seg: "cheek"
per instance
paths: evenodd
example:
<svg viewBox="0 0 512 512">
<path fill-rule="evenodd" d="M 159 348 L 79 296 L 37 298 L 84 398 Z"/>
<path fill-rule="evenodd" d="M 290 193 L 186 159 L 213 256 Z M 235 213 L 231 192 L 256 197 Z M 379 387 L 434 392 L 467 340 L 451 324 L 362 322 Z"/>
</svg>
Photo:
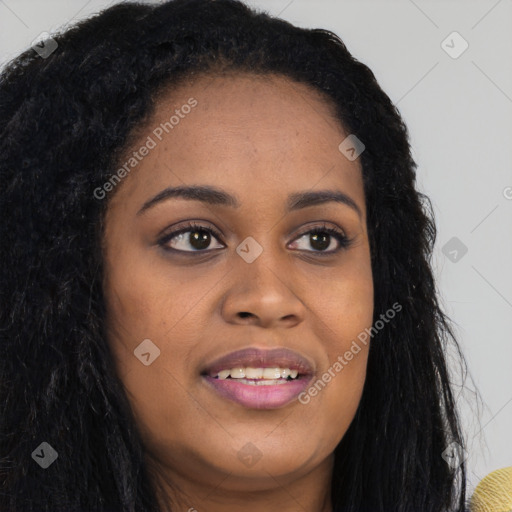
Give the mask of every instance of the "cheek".
<svg viewBox="0 0 512 512">
<path fill-rule="evenodd" d="M 354 264 L 348 265 L 333 279 L 322 284 L 310 298 L 314 314 L 312 318 L 317 330 L 317 338 L 322 340 L 325 353 L 322 367 L 316 379 L 307 390 L 302 399 L 302 403 L 325 413 L 326 435 L 331 436 L 333 442 L 338 442 L 340 433 L 348 428 L 358 407 L 365 381 L 370 338 L 366 331 L 371 329 L 374 312 L 374 290 L 369 256 L 363 255 Z"/>
<path fill-rule="evenodd" d="M 121 265 L 111 270 L 109 282 L 104 284 L 107 310 L 108 341 L 113 353 L 118 373 L 128 396 L 135 416 L 143 434 L 147 438 L 162 436 L 171 422 L 174 426 L 173 431 L 177 437 L 186 437 L 186 432 L 181 432 L 180 412 L 190 408 L 190 396 L 187 390 L 188 384 L 182 362 L 188 358 L 191 347 L 186 344 L 174 341 L 187 338 L 182 329 L 186 322 L 179 322 L 190 308 L 185 300 L 168 300 L 169 290 L 165 295 L 165 289 L 170 283 L 156 278 L 142 266 L 126 274 Z"/>
<path fill-rule="evenodd" d="M 169 441 L 175 438 L 179 440 L 187 438 L 188 428 L 197 418 L 196 404 L 192 401 L 188 388 L 187 383 L 180 374 L 174 372 L 169 366 L 168 361 L 164 361 L 163 354 L 149 366 L 137 365 L 132 366 L 131 370 L 122 380 L 130 400 L 136 419 L 147 439 L 164 437 Z M 171 424 L 173 429 L 168 429 Z"/>
<path fill-rule="evenodd" d="M 106 321 L 108 342 L 112 350 L 120 376 L 123 379 L 134 370 L 138 371 L 145 365 L 135 356 L 139 346 L 149 348 L 150 355 L 149 360 L 156 362 L 147 367 L 152 369 L 163 352 L 162 335 L 169 328 L 166 324 L 171 322 L 172 310 L 168 309 L 161 299 L 161 283 L 154 279 L 146 265 L 139 264 L 141 260 L 129 255 L 129 251 L 112 251 L 111 256 L 105 266 L 105 275 L 109 277 L 104 280 L 103 287 L 106 306 Z M 147 353 L 147 349 L 139 355 Z"/>
<path fill-rule="evenodd" d="M 107 311 L 106 318 L 108 342 L 113 352 L 118 372 L 132 403 L 136 415 L 144 424 L 144 418 L 158 418 L 165 422 L 169 420 L 170 411 L 182 409 L 191 398 L 186 391 L 188 384 L 186 370 L 183 361 L 187 361 L 194 346 L 182 340 L 195 340 L 198 325 L 186 320 L 198 305 L 197 291 L 186 281 L 184 272 L 163 275 L 160 266 L 146 256 L 145 261 L 141 255 L 124 249 L 110 259 L 116 263 L 107 263 L 105 273 L 108 277 L 103 284 Z"/>
<path fill-rule="evenodd" d="M 311 308 L 317 318 L 317 325 L 323 332 L 317 338 L 325 340 L 324 347 L 332 363 L 338 355 L 348 350 L 352 341 L 367 328 L 371 327 L 374 311 L 374 291 L 370 259 L 368 253 L 359 253 L 358 257 L 352 258 L 331 279 L 323 280 L 320 285 L 314 287 L 312 283 L 308 286 L 310 293 L 310 299 Z"/>
<path fill-rule="evenodd" d="M 185 272 L 171 271 L 168 265 L 163 265 L 161 259 L 153 254 L 131 247 L 127 247 L 122 250 L 112 251 L 112 256 L 107 264 L 105 273 L 108 277 L 103 284 L 107 309 L 107 322 L 113 332 L 123 335 L 133 341 L 151 338 L 161 341 L 165 339 L 166 334 L 179 327 L 179 322 L 193 307 L 197 299 L 197 293 L 187 281 Z"/>
</svg>

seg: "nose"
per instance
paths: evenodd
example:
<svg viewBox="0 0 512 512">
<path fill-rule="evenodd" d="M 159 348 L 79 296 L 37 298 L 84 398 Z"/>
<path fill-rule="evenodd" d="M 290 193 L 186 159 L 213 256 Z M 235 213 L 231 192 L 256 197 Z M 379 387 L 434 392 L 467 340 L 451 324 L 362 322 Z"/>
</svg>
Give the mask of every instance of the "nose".
<svg viewBox="0 0 512 512">
<path fill-rule="evenodd" d="M 306 311 L 305 305 L 299 296 L 293 278 L 293 274 L 286 266 L 286 261 L 278 269 L 274 264 L 272 269 L 264 258 L 258 259 L 249 264 L 243 261 L 237 263 L 238 267 L 226 277 L 230 280 L 221 308 L 222 314 L 226 322 L 230 323 L 271 327 L 277 326 L 290 327 L 297 325 L 304 320 Z"/>
</svg>

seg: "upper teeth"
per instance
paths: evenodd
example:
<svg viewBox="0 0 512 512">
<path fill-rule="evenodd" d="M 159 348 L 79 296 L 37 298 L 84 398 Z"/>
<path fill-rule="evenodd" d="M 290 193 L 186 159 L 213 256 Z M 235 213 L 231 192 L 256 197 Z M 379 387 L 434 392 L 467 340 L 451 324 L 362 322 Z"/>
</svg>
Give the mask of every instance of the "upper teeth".
<svg viewBox="0 0 512 512">
<path fill-rule="evenodd" d="M 277 379 L 281 378 L 285 379 L 288 377 L 295 379 L 298 375 L 298 371 L 287 368 L 269 368 L 235 367 L 235 368 L 223 370 L 217 373 L 217 377 L 220 379 L 226 379 L 229 377 L 237 379 L 241 379 L 245 378 L 250 379 Z"/>
</svg>

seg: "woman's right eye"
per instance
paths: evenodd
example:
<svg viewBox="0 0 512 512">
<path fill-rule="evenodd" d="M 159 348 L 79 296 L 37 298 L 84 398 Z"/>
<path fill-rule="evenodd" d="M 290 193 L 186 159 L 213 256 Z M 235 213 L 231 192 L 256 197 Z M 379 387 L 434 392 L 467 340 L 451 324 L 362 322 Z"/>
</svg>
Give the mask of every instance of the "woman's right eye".
<svg viewBox="0 0 512 512">
<path fill-rule="evenodd" d="M 180 252 L 204 252 L 208 249 L 213 239 L 220 239 L 220 234 L 210 227 L 190 223 L 187 227 L 183 227 L 164 236 L 162 240 L 158 243 L 165 249 Z M 220 245 L 221 246 L 216 248 L 221 248 L 224 246 Z"/>
</svg>

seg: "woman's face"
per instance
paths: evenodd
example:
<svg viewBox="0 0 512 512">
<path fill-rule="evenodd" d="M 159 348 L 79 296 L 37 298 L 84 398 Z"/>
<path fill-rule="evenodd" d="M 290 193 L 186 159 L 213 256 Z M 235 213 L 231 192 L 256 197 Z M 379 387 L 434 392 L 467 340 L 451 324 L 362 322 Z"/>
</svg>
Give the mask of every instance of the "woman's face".
<svg viewBox="0 0 512 512">
<path fill-rule="evenodd" d="M 269 489 L 315 478 L 323 483 L 330 477 L 334 450 L 355 416 L 365 380 L 368 346 L 358 341 L 358 335 L 371 326 L 373 314 L 373 288 L 364 194 L 360 162 L 346 158 L 337 147 L 349 135 L 339 126 L 326 102 L 307 86 L 276 76 L 238 74 L 231 77 L 203 77 L 163 97 L 139 142 L 119 165 L 127 164 L 107 210 L 104 245 L 108 338 L 149 453 L 170 479 L 192 493 L 195 488 L 237 491 Z M 168 191 L 176 187 L 210 187 L 216 193 L 180 195 Z M 319 191 L 340 195 L 341 200 L 314 199 Z M 346 245 L 324 229 L 333 229 L 351 242 Z M 215 362 L 243 349 L 254 349 L 230 360 Z M 271 353 L 277 349 L 287 349 L 290 353 Z M 281 368 L 275 376 L 271 368 Z"/>
</svg>

